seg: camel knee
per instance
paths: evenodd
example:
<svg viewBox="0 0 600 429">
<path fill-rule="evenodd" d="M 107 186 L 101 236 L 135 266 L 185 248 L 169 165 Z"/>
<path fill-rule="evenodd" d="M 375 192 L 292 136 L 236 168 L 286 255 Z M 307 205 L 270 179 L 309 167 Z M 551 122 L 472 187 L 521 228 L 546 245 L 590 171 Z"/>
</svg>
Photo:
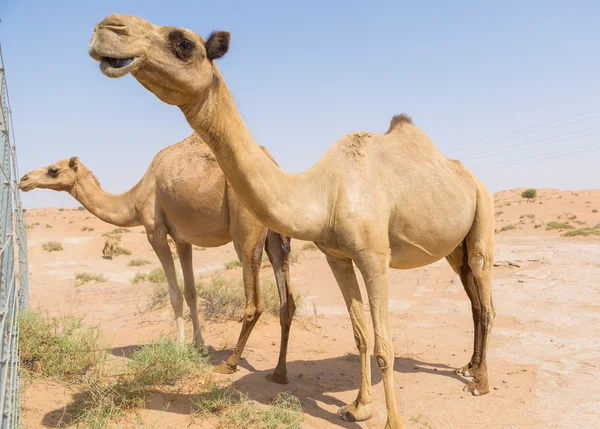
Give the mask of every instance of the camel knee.
<svg viewBox="0 0 600 429">
<path fill-rule="evenodd" d="M 263 312 L 262 306 L 257 306 L 250 308 L 246 308 L 245 315 L 245 320 L 247 323 L 251 323 L 256 322 Z"/>
<path fill-rule="evenodd" d="M 374 354 L 376 358 L 377 365 L 379 369 L 382 373 L 390 369 L 393 365 L 393 351 L 391 342 L 387 340 L 376 339 L 375 346 Z"/>
<path fill-rule="evenodd" d="M 480 276 L 486 267 L 486 256 L 481 252 L 477 252 L 469 255 L 468 262 L 469 267 L 473 273 L 476 278 Z"/>
</svg>

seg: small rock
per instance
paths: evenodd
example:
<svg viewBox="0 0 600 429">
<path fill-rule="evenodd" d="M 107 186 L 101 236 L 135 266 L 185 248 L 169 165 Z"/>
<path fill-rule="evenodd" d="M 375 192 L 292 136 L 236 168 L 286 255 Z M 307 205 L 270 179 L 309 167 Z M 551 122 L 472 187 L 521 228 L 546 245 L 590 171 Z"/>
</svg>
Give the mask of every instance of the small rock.
<svg viewBox="0 0 600 429">
<path fill-rule="evenodd" d="M 317 374 L 317 379 L 321 379 L 321 375 L 319 374 Z"/>
<path fill-rule="evenodd" d="M 437 372 L 439 370 L 437 368 L 433 368 L 435 369 L 433 370 Z"/>
<path fill-rule="evenodd" d="M 274 346 L 276 345 L 276 342 L 273 342 L 271 343 L 273 347 Z"/>
<path fill-rule="evenodd" d="M 493 388 L 494 390 L 498 390 L 498 388 L 496 387 Z"/>
<path fill-rule="evenodd" d="M 503 383 L 506 384 L 508 383 L 508 380 L 503 380 Z"/>
<path fill-rule="evenodd" d="M 303 373 L 299 373 L 298 378 L 302 378 L 303 377 Z"/>
</svg>

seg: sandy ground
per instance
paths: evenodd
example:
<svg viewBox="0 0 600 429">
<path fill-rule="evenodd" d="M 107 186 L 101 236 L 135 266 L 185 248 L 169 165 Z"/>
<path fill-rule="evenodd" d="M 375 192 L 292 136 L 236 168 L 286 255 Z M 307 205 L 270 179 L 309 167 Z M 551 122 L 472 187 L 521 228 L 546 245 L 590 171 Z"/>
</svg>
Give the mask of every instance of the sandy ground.
<svg viewBox="0 0 600 429">
<path fill-rule="evenodd" d="M 390 314 L 395 356 L 395 376 L 398 405 L 406 428 L 600 428 L 600 244 L 600 237 L 561 238 L 558 231 L 547 231 L 544 225 L 551 220 L 568 221 L 575 226 L 595 226 L 600 220 L 600 191 L 578 191 L 539 190 L 535 202 L 521 200 L 519 189 L 496 194 L 497 226 L 496 249 L 493 291 L 497 314 L 489 348 L 490 394 L 477 398 L 461 391 L 467 380 L 454 374 L 455 368 L 462 367 L 471 356 L 473 329 L 470 306 L 459 280 L 444 260 L 420 269 L 390 272 Z M 27 224 L 41 223 L 29 230 L 31 308 L 49 314 L 76 314 L 99 326 L 113 345 L 113 359 L 126 359 L 127 353 L 161 333 L 171 333 L 175 330 L 170 307 L 146 311 L 151 286 L 130 284 L 135 271 L 148 271 L 159 264 L 139 227 L 122 237 L 124 246 L 132 250 L 133 256 L 120 256 L 111 261 L 102 259 L 103 233 L 113 229 L 84 211 L 41 209 L 27 211 Z M 306 417 L 303 428 L 382 428 L 386 420 L 382 380 L 373 363 L 373 419 L 359 424 L 342 422 L 336 414 L 337 408 L 355 399 L 359 377 L 359 363 L 345 353 L 356 352 L 351 327 L 339 290 L 322 254 L 317 251 L 305 251 L 291 270 L 294 285 L 305 297 L 303 316 L 293 324 L 288 357 L 290 382 L 286 387 L 270 383 L 264 378 L 276 365 L 279 343 L 278 319 L 263 315 L 249 341 L 239 371 L 231 377 L 239 389 L 263 404 L 282 391 L 289 391 L 300 398 Z M 75 388 L 53 383 L 34 381 L 22 395 L 22 428 L 54 427 L 76 392 Z M 190 416 L 190 395 L 155 393 L 148 402 L 148 409 L 119 423 L 118 427 L 149 428 L 215 427 Z M 205 341 L 217 350 L 213 356 L 217 363 L 227 358 L 242 326 L 236 322 L 202 324 Z M 236 257 L 232 244 L 219 248 L 194 251 L 194 265 L 198 277 L 223 267 L 224 263 Z M 82 271 L 105 274 L 109 282 L 75 287 L 74 275 Z M 42 243 L 51 240 L 61 241 L 65 251 L 49 253 L 42 250 Z M 153 260 L 153 265 L 139 268 L 126 266 L 131 257 Z M 186 323 L 186 338 L 191 338 L 191 322 Z M 95 228 L 94 232 L 81 232 L 83 225 Z M 499 231 L 507 225 L 516 225 L 513 230 Z M 265 269 L 262 275 L 272 277 L 272 271 Z M 509 260 L 519 267 L 506 265 Z M 241 276 L 241 269 L 231 274 Z"/>
</svg>

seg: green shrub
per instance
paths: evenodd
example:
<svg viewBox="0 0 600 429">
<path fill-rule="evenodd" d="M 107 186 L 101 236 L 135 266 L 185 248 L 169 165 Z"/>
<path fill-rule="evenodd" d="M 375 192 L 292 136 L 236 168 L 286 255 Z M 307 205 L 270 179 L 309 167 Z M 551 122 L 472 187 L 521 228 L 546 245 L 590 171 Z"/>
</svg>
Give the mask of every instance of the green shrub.
<svg viewBox="0 0 600 429">
<path fill-rule="evenodd" d="M 86 209 L 82 206 L 80 206 L 76 209 L 79 211 L 83 211 Z"/>
<path fill-rule="evenodd" d="M 511 224 L 507 225 L 506 225 L 500 229 L 500 232 L 508 231 L 513 230 L 517 228 L 515 225 Z"/>
<path fill-rule="evenodd" d="M 521 197 L 524 198 L 528 199 L 532 199 L 536 198 L 537 194 L 537 190 L 535 189 L 531 189 L 531 188 L 522 192 Z"/>
<path fill-rule="evenodd" d="M 147 280 L 147 274 L 139 272 L 136 272 L 134 276 L 131 280 L 131 283 L 136 284 L 137 284 L 143 281 Z"/>
<path fill-rule="evenodd" d="M 82 323 L 82 319 L 71 316 L 61 317 L 55 317 L 46 321 L 39 313 L 25 311 L 19 314 L 19 350 L 21 367 L 36 374 L 51 378 L 68 379 L 82 378 L 95 365 L 104 361 L 110 349 L 100 340 L 101 333 L 97 326 L 86 326 Z"/>
<path fill-rule="evenodd" d="M 246 394 L 230 389 L 224 389 L 214 385 L 212 389 L 200 395 L 197 401 L 192 401 L 198 414 L 202 416 L 207 416 L 218 413 L 220 422 L 219 427 L 228 428 L 295 429 L 300 429 L 304 417 L 299 399 L 288 392 L 280 392 L 267 406 L 250 400 Z"/>
<path fill-rule="evenodd" d="M 45 226 L 47 229 L 51 229 L 54 227 L 50 224 L 46 224 Z"/>
<path fill-rule="evenodd" d="M 167 280 L 165 272 L 163 268 L 155 268 L 149 272 L 148 277 L 147 275 L 147 280 L 153 283 L 163 283 L 167 282 Z"/>
<path fill-rule="evenodd" d="M 566 232 L 561 235 L 565 237 L 574 236 L 590 236 L 588 235 L 600 236 L 600 228 L 595 227 L 597 228 L 585 227 L 587 228 L 575 229 Z"/>
<path fill-rule="evenodd" d="M 142 386 L 173 385 L 183 377 L 191 374 L 206 371 L 209 367 L 207 356 L 199 351 L 192 344 L 180 345 L 163 338 L 152 344 L 146 345 L 133 353 L 127 365 L 133 378 Z"/>
<path fill-rule="evenodd" d="M 552 221 L 547 223 L 546 228 L 547 230 L 562 229 L 575 229 L 573 226 L 568 223 L 564 222 L 563 222 Z"/>
<path fill-rule="evenodd" d="M 132 253 L 129 249 L 116 245 L 118 246 L 114 246 L 113 255 L 114 256 L 126 255 L 128 256 L 132 254 Z"/>
<path fill-rule="evenodd" d="M 95 229 L 91 227 L 83 226 L 85 227 L 82 227 L 81 231 L 84 232 L 88 231 L 91 232 L 95 231 Z"/>
<path fill-rule="evenodd" d="M 65 211 L 65 208 L 59 208 L 59 212 L 61 212 Z"/>
</svg>

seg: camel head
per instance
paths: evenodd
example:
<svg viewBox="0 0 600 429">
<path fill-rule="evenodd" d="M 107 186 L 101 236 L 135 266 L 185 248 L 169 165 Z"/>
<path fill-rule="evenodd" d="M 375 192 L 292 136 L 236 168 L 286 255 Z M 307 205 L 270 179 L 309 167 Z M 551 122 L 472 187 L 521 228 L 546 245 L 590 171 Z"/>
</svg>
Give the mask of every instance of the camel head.
<svg viewBox="0 0 600 429">
<path fill-rule="evenodd" d="M 69 159 L 64 159 L 57 162 L 46 167 L 31 171 L 23 176 L 18 186 L 22 191 L 27 192 L 37 188 L 49 189 L 57 191 L 71 191 L 77 182 L 80 164 L 77 157 L 73 157 Z"/>
<path fill-rule="evenodd" d="M 158 26 L 138 17 L 120 14 L 112 14 L 96 25 L 89 47 L 89 55 L 99 62 L 102 73 L 111 78 L 118 78 L 130 73 L 146 88 L 164 102 L 182 107 L 197 103 L 206 97 L 217 73 L 214 60 L 223 56 L 228 50 L 230 34 L 224 31 L 216 31 L 206 41 L 191 30 L 170 26 Z"/>
</svg>

